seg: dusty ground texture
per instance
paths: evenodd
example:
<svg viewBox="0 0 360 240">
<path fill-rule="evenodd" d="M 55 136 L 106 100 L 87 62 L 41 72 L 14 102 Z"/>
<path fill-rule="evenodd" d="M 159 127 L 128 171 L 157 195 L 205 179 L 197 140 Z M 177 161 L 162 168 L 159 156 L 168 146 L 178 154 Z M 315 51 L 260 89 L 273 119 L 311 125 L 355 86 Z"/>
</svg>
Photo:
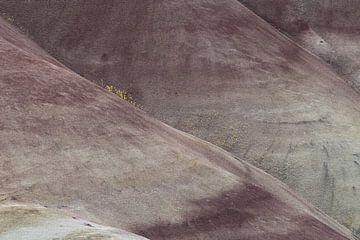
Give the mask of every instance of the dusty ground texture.
<svg viewBox="0 0 360 240">
<path fill-rule="evenodd" d="M 288 35 L 297 42 L 322 58 L 334 68 L 339 74 L 360 91 L 360 19 L 359 0 L 352 0 L 340 1 L 324 0 L 320 1 L 312 0 L 239 0 L 255 12 Z"/>
<path fill-rule="evenodd" d="M 36 46 L 0 19 L 0 176 L 1 202 L 13 200 L 32 203 L 63 210 L 78 218 L 116 227 L 154 239 L 249 239 L 253 240 L 276 239 L 308 240 L 323 239 L 352 239 L 351 232 L 314 208 L 278 180 L 211 144 L 172 128 L 148 116 L 142 111 L 58 64 L 52 59 L 43 55 Z M 26 217 L 17 222 L 15 215 L 4 216 L 6 228 L 1 237 L 11 233 L 14 227 L 20 231 L 25 223 L 37 224 L 32 219 L 28 221 Z M 55 225 L 62 223 L 56 220 Z"/>
<path fill-rule="evenodd" d="M 217 1 L 212 0 L 144 1 L 87 0 L 67 1 L 7 1 L 0 1 L 1 12 L 11 13 L 15 23 L 51 54 L 78 73 L 100 84 L 109 83 L 129 91 L 147 112 L 173 126 L 211 142 L 252 163 L 282 180 L 317 206 L 356 232 L 360 230 L 360 124 L 360 96 L 320 60 L 296 45 L 235 0 Z"/>
</svg>

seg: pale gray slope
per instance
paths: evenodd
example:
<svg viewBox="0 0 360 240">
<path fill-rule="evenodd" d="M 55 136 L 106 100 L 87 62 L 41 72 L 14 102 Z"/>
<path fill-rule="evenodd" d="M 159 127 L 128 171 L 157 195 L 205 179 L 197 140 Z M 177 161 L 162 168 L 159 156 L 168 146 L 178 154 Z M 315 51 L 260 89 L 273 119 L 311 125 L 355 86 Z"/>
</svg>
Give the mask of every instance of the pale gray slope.
<svg viewBox="0 0 360 240">
<path fill-rule="evenodd" d="M 57 211 L 39 206 L 33 205 L 14 203 L 8 203 L 0 205 L 0 239 L 3 240 L 147 240 L 145 238 L 123 231 L 113 228 L 103 226 L 71 216 L 58 210 Z"/>
</svg>

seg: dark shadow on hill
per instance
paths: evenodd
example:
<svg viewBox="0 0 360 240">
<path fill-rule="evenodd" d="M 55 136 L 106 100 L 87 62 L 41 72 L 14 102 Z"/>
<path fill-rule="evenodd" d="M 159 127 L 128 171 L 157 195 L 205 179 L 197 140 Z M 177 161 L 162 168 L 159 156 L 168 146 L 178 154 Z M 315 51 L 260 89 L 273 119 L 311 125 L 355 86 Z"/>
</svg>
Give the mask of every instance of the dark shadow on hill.
<svg viewBox="0 0 360 240">
<path fill-rule="evenodd" d="M 327 236 L 327 239 L 348 239 L 313 217 L 298 215 L 294 209 L 284 208 L 285 203 L 281 203 L 278 199 L 268 192 L 255 185 L 248 184 L 244 187 L 240 187 L 233 190 L 224 192 L 217 197 L 204 199 L 192 202 L 192 203 L 198 210 L 197 214 L 191 213 L 192 216 L 185 217 L 186 220 L 178 224 L 161 224 L 149 226 L 137 226 L 131 231 L 151 239 L 208 239 L 215 231 L 219 233 L 219 239 L 250 239 L 254 240 L 275 239 L 281 240 L 296 239 L 302 240 L 315 239 L 320 236 Z M 290 217 L 293 223 L 289 224 L 284 221 Z M 272 227 L 279 228 L 283 228 L 283 230 L 275 229 L 268 231 Z"/>
</svg>

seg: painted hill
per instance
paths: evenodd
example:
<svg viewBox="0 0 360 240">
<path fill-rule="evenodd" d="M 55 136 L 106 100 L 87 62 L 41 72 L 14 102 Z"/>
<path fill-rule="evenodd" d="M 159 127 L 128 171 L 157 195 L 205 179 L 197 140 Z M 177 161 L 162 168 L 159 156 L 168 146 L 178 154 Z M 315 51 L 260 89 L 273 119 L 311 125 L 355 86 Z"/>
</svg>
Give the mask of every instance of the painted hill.
<svg viewBox="0 0 360 240">
<path fill-rule="evenodd" d="M 318 59 L 296 45 L 235 0 L 217 1 L 200 0 L 190 1 L 93 0 L 65 1 L 7 1 L 0 1 L 1 11 L 12 15 L 11 19 L 47 51 L 69 67 L 87 78 L 100 84 L 112 84 L 131 93 L 137 102 L 141 104 L 147 112 L 173 126 L 211 142 L 252 163 L 284 181 L 321 209 L 356 231 L 360 231 L 359 170 L 360 156 L 360 118 L 359 95 Z"/>
<path fill-rule="evenodd" d="M 0 179 L 1 201 L 26 202 L 63 210 L 78 218 L 116 227 L 154 239 L 310 239 L 352 239 L 349 231 L 309 205 L 280 182 L 272 177 L 215 146 L 174 129 L 148 116 L 142 111 L 79 76 L 39 53 L 38 48 L 0 19 L 0 147 Z M 15 224 L 17 233 L 21 233 L 23 224 L 11 214 L 1 218 L 0 240 L 13 233 L 10 224 Z M 34 227 L 26 229 L 35 235 Z M 0 214 L 8 211 L 1 206 Z M 61 219 L 54 224 L 63 224 Z M 32 216 L 38 215 L 36 210 Z"/>
</svg>

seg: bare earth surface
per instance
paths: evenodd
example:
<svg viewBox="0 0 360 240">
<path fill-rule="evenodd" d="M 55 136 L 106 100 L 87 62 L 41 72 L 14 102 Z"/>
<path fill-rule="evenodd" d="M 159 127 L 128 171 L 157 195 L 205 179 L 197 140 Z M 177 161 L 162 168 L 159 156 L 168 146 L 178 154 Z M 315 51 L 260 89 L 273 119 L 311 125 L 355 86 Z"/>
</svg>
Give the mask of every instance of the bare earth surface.
<svg viewBox="0 0 360 240">
<path fill-rule="evenodd" d="M 306 240 L 327 239 L 352 239 L 350 232 L 340 225 L 308 204 L 283 184 L 269 175 L 213 145 L 174 129 L 148 116 L 140 110 L 65 68 L 46 55 L 36 46 L 0 19 L 0 190 L 1 201 L 6 204 L 0 207 L 0 239 L 21 239 L 23 231 L 30 235 L 27 239 L 48 239 L 50 228 L 62 235 L 65 226 L 70 228 L 65 231 L 71 232 L 83 229 L 84 219 L 104 225 L 116 227 L 154 239 L 247 239 L 251 240 L 278 239 Z M 63 210 L 76 218 L 72 220 L 57 214 L 53 223 L 46 216 L 53 210 L 14 205 L 10 200 L 32 203 Z M 82 232 L 84 236 L 69 239 L 108 239 L 101 236 L 97 238 Z M 93 225 L 95 234 L 105 230 L 100 225 Z M 120 232 L 119 239 L 132 239 L 130 235 Z M 35 238 L 39 233 L 35 228 L 44 229 L 42 237 Z M 36 222 L 39 217 L 44 220 Z"/>
<path fill-rule="evenodd" d="M 320 60 L 302 49 L 235 0 L 218 1 L 210 0 L 187 1 L 183 0 L 152 1 L 132 0 L 23 1 L 0 0 L 0 10 L 11 15 L 14 22 L 19 26 L 48 52 L 67 66 L 89 79 L 100 84 L 109 83 L 129 91 L 148 113 L 179 129 L 192 134 L 221 147 L 238 157 L 256 165 L 282 180 L 328 214 L 355 231 L 360 232 L 360 118 L 359 95 Z M 102 131 L 95 123 L 93 131 L 97 134 L 114 132 L 104 122 Z M 87 128 L 80 132 L 73 132 L 74 136 L 83 135 L 92 140 Z M 92 108 L 92 104 L 83 104 L 80 109 Z M 81 156 L 87 152 L 79 148 L 77 153 Z M 49 94 L 55 94 L 60 91 L 54 87 Z M 78 91 L 69 83 L 69 91 Z M 106 142 L 119 142 L 107 137 Z M 116 154 L 119 149 L 108 146 Z M 116 116 L 108 116 L 117 123 Z M 112 104 L 106 107 L 111 113 Z M 103 106 L 96 111 L 103 113 Z M 63 115 L 69 110 L 58 112 Z M 87 148 L 97 148 L 88 144 Z M 58 148 L 55 143 L 53 151 Z"/>
</svg>

